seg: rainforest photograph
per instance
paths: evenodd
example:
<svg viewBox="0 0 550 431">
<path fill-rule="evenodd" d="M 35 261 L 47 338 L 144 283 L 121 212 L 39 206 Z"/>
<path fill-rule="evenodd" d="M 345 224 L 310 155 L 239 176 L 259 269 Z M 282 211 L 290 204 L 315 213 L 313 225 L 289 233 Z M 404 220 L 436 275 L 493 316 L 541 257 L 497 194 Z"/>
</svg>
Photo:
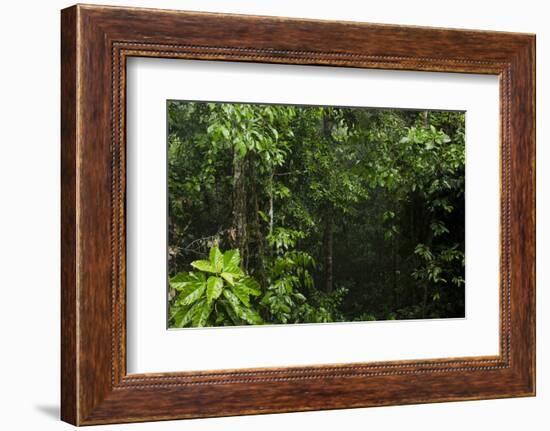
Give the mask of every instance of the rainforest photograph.
<svg viewBox="0 0 550 431">
<path fill-rule="evenodd" d="M 167 271 L 167 327 L 174 328 L 430 319 L 465 318 L 465 112 L 384 108 L 209 102 L 167 100 Z"/>
</svg>

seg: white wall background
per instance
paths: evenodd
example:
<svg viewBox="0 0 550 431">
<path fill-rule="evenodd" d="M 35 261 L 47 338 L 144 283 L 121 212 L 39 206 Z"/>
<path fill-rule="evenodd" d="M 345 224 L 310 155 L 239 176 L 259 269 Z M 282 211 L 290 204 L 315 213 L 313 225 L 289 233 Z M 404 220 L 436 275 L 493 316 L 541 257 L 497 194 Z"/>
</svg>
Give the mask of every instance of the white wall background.
<svg viewBox="0 0 550 431">
<path fill-rule="evenodd" d="M 0 38 L 2 58 L 0 68 L 0 278 L 0 332 L 2 349 L 0 356 L 0 428 L 8 430 L 38 429 L 42 431 L 71 429 L 59 420 L 59 234 L 60 230 L 59 189 L 59 10 L 72 3 L 60 0 L 36 1 L 4 1 L 0 15 Z M 457 0 L 448 2 L 426 0 L 361 2 L 356 0 L 321 1 L 275 0 L 151 0 L 105 1 L 100 3 L 136 6 L 388 23 L 527 32 L 537 33 L 537 39 L 538 241 L 538 306 L 538 397 L 530 398 L 271 415 L 98 427 L 94 429 L 175 430 L 244 430 L 314 429 L 319 430 L 349 429 L 464 430 L 486 427 L 501 430 L 546 430 L 550 423 L 550 320 L 546 312 L 550 306 L 550 297 L 545 292 L 550 273 L 543 263 L 550 258 L 550 231 L 544 220 L 550 218 L 550 170 L 542 168 L 550 163 L 550 150 L 544 144 L 550 137 L 550 124 L 543 120 L 550 117 L 550 30 L 546 2 L 538 0 L 504 1 Z"/>
</svg>

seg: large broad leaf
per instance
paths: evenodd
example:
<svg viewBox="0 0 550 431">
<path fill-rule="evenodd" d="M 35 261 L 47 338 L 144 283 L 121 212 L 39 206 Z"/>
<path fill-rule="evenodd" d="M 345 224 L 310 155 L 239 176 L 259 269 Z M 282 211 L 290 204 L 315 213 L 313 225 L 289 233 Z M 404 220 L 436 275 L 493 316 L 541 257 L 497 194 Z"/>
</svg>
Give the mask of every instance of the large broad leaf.
<svg viewBox="0 0 550 431">
<path fill-rule="evenodd" d="M 201 271 L 203 271 L 213 273 L 217 273 L 216 269 L 215 268 L 211 263 L 210 261 L 202 260 L 196 260 L 191 263 L 191 266 Z"/>
<path fill-rule="evenodd" d="M 189 305 L 193 303 L 199 299 L 203 294 L 206 288 L 206 282 L 195 282 L 197 283 L 192 283 L 187 286 L 180 292 L 178 296 L 177 303 L 180 306 L 184 306 Z"/>
<path fill-rule="evenodd" d="M 232 292 L 227 289 L 226 288 L 223 292 L 223 295 L 233 307 L 238 307 L 240 306 L 240 302 L 238 298 Z M 235 311 L 235 308 L 232 309 Z"/>
<path fill-rule="evenodd" d="M 223 265 L 223 255 L 219 249 L 218 246 L 215 246 L 211 248 L 209 256 L 211 266 L 214 268 L 214 272 L 218 273 L 222 271 Z"/>
<path fill-rule="evenodd" d="M 187 326 L 191 323 L 193 318 L 202 305 L 202 300 L 189 307 L 182 307 L 177 310 L 172 316 L 174 320 L 174 326 L 180 328 Z"/>
<path fill-rule="evenodd" d="M 241 285 L 237 285 L 233 288 L 233 292 L 235 295 L 245 306 L 250 307 L 250 294 L 246 288 L 247 287 L 245 287 Z"/>
<path fill-rule="evenodd" d="M 233 274 L 225 272 L 221 272 L 220 276 L 227 281 L 229 285 L 233 286 L 234 284 L 234 278 Z"/>
<path fill-rule="evenodd" d="M 239 299 L 245 306 L 250 307 L 250 295 L 254 296 L 258 296 L 261 292 L 260 285 L 254 279 L 250 277 L 246 277 L 237 283 L 232 287 L 232 291 Z"/>
<path fill-rule="evenodd" d="M 256 296 L 260 295 L 261 291 L 261 287 L 260 285 L 254 278 L 250 277 L 246 277 L 239 281 L 239 284 L 245 286 L 248 291 L 250 295 Z"/>
<path fill-rule="evenodd" d="M 192 272 L 186 273 L 188 272 L 183 272 L 177 274 L 169 280 L 170 287 L 177 290 L 182 290 L 186 288 L 190 285 L 203 283 L 207 280 L 204 275 L 205 274 Z"/>
<path fill-rule="evenodd" d="M 188 310 L 185 308 L 180 308 L 175 311 L 177 312 L 172 313 L 171 318 L 174 322 L 174 326 L 179 328 L 183 327 L 185 323 L 184 319 L 186 315 Z"/>
<path fill-rule="evenodd" d="M 250 302 L 249 298 L 250 294 L 245 286 L 241 285 L 242 284 L 238 284 L 233 287 L 232 291 L 238 298 L 246 307 L 250 307 Z"/>
<path fill-rule="evenodd" d="M 227 314 L 233 323 L 233 325 L 241 325 L 243 322 L 237 315 L 234 310 L 232 305 L 227 301 L 222 299 L 219 300 L 217 304 L 222 304 Z"/>
<path fill-rule="evenodd" d="M 263 321 L 259 314 L 250 308 L 243 307 L 238 297 L 232 292 L 227 289 L 223 290 L 223 296 L 227 299 L 230 306 L 232 310 L 238 318 L 250 324 L 259 324 L 263 323 Z"/>
<path fill-rule="evenodd" d="M 170 284 L 174 284 L 185 283 L 193 279 L 191 277 L 188 272 L 181 272 L 179 273 L 178 273 L 170 279 Z"/>
<path fill-rule="evenodd" d="M 241 307 L 241 314 L 238 316 L 240 317 L 248 323 L 257 325 L 258 324 L 263 324 L 263 321 L 260 315 L 255 311 L 251 309 L 246 309 Z"/>
<path fill-rule="evenodd" d="M 189 282 L 191 283 L 186 283 L 184 287 L 177 289 L 178 293 L 177 300 L 178 304 L 185 305 L 190 304 L 196 300 L 201 295 L 204 290 L 205 282 Z"/>
<path fill-rule="evenodd" d="M 226 251 L 223 255 L 223 272 L 231 274 L 235 278 L 243 277 L 244 273 L 240 267 L 240 254 L 238 249 L 234 249 Z"/>
<path fill-rule="evenodd" d="M 192 323 L 193 327 L 203 327 L 206 325 L 208 318 L 212 311 L 211 305 L 205 300 L 200 300 L 202 301 L 197 302 L 197 308 L 193 311 Z"/>
<path fill-rule="evenodd" d="M 223 280 L 218 277 L 212 276 L 208 278 L 207 284 L 207 288 L 206 292 L 208 304 L 210 304 L 219 297 L 223 289 Z"/>
</svg>

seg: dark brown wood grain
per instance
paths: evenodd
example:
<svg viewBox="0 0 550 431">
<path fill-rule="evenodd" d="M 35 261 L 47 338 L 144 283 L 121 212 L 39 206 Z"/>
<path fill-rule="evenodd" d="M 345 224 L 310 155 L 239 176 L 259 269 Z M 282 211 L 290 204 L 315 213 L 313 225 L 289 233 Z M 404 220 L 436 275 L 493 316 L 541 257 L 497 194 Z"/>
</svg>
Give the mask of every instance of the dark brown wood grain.
<svg viewBox="0 0 550 431">
<path fill-rule="evenodd" d="M 61 335 L 61 415 L 66 421 L 77 423 L 77 344 L 76 313 L 77 308 L 76 289 L 76 243 L 76 152 L 76 107 L 77 103 L 76 64 L 77 59 L 76 44 L 76 8 L 72 8 L 65 11 L 62 15 L 61 38 L 61 197 L 61 253 L 62 257 L 61 276 L 61 312 L 62 316 Z"/>
<path fill-rule="evenodd" d="M 75 425 L 372 406 L 535 395 L 535 76 L 535 39 L 534 35 L 245 16 L 78 5 L 62 11 L 62 297 L 62 419 Z M 256 369 L 126 375 L 125 308 L 126 283 L 125 262 L 125 141 L 126 58 L 135 56 L 353 67 L 494 74 L 500 76 L 501 134 L 501 176 L 500 355 L 493 357 L 442 358 L 429 360 Z"/>
</svg>

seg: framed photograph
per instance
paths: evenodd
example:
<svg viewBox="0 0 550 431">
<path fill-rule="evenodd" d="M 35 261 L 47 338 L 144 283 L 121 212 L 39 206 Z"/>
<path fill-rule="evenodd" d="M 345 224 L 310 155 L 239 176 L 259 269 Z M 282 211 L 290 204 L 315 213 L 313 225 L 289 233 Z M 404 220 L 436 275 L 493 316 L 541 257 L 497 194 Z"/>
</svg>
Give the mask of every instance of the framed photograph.
<svg viewBox="0 0 550 431">
<path fill-rule="evenodd" d="M 62 185 L 62 420 L 82 425 L 528 396 L 535 395 L 535 35 L 82 5 L 62 10 Z"/>
</svg>

